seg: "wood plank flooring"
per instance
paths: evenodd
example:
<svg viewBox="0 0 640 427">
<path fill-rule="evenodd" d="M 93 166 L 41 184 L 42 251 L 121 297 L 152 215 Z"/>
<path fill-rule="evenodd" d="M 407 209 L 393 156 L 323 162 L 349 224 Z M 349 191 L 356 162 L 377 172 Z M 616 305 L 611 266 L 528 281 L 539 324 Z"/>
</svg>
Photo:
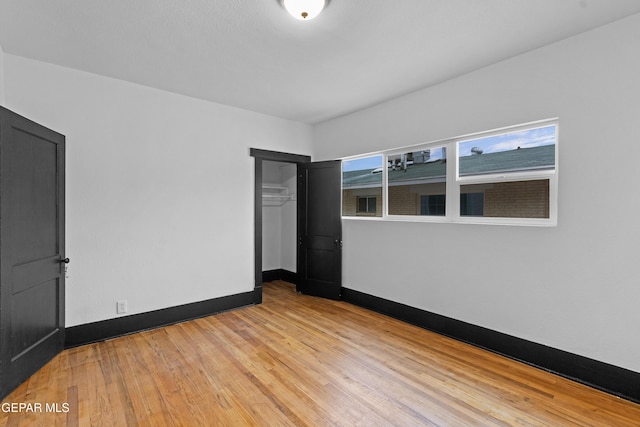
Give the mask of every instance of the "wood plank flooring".
<svg viewBox="0 0 640 427">
<path fill-rule="evenodd" d="M 4 400 L 0 426 L 254 426 L 640 426 L 640 406 L 488 352 L 360 308 L 353 305 L 296 294 L 293 285 L 280 281 L 265 284 L 263 304 L 64 351 Z M 41 403 L 43 412 L 5 412 L 9 403 Z M 59 413 L 46 411 L 47 404 L 58 404 Z"/>
</svg>

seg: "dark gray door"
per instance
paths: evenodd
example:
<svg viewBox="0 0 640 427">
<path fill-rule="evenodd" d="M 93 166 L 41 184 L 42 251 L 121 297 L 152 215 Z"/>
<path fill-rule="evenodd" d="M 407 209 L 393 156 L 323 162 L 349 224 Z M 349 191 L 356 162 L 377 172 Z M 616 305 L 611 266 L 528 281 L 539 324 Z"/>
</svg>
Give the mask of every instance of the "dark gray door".
<svg viewBox="0 0 640 427">
<path fill-rule="evenodd" d="M 0 325 L 0 397 L 5 396 L 64 348 L 64 248 L 64 195 L 65 191 L 64 172 L 65 140 L 64 136 L 0 107 Z"/>
<path fill-rule="evenodd" d="M 299 283 L 298 290 L 303 293 L 333 299 L 340 299 L 342 286 L 341 279 L 342 236 L 341 231 L 341 161 L 328 161 L 303 164 L 298 164 L 298 265 Z"/>
</svg>

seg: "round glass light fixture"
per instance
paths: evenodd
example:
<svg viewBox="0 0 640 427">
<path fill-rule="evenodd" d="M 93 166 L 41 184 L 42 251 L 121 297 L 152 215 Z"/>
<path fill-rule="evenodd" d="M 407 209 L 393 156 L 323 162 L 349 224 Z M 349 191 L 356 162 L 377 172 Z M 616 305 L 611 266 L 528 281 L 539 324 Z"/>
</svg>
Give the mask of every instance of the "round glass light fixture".
<svg viewBox="0 0 640 427">
<path fill-rule="evenodd" d="M 282 0 L 282 3 L 287 12 L 295 18 L 301 20 L 310 20 L 320 14 L 325 5 L 325 0 Z"/>
</svg>

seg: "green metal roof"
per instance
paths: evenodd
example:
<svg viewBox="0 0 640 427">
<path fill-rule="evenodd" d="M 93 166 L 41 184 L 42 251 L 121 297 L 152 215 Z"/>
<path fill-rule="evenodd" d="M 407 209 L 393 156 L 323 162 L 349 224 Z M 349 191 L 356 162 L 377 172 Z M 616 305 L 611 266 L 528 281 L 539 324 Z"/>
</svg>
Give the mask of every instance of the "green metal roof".
<svg viewBox="0 0 640 427">
<path fill-rule="evenodd" d="M 382 177 L 381 173 L 373 173 L 374 169 L 366 169 L 362 170 L 357 170 L 353 171 L 343 172 L 343 187 L 349 187 L 382 186 Z"/>
<path fill-rule="evenodd" d="M 468 156 L 460 158 L 460 175 L 492 173 L 537 169 L 549 169 L 555 167 L 555 145 L 546 145 L 537 147 L 517 149 L 508 151 Z"/>
<path fill-rule="evenodd" d="M 467 156 L 460 158 L 460 176 L 478 174 L 497 173 L 541 169 L 553 169 L 555 165 L 555 145 L 548 145 L 539 147 L 525 148 L 501 152 Z M 446 175 L 446 160 L 437 160 L 432 162 L 409 164 L 405 170 L 398 168 L 394 170 L 389 168 L 388 179 L 390 184 L 406 181 L 432 180 L 443 180 Z M 382 174 L 372 172 L 379 169 L 367 169 L 343 172 L 343 188 L 373 187 L 382 185 Z"/>
</svg>

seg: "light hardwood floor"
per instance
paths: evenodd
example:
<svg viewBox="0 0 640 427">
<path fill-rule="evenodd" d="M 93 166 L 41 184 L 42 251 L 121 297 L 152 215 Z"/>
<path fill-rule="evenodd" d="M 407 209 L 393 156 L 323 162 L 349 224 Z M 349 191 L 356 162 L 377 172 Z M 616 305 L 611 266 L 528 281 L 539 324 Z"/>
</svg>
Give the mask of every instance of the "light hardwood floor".
<svg viewBox="0 0 640 427">
<path fill-rule="evenodd" d="M 282 281 L 265 284 L 263 304 L 64 351 L 5 399 L 3 403 L 42 403 L 42 412 L 28 413 L 0 412 L 0 426 L 52 426 L 56 425 L 103 426 L 147 425 L 164 426 L 388 426 L 512 426 L 640 426 L 640 406 L 531 367 L 346 303 L 298 295 L 293 286 Z M 69 404 L 68 413 L 46 413 L 46 404 Z"/>
</svg>

